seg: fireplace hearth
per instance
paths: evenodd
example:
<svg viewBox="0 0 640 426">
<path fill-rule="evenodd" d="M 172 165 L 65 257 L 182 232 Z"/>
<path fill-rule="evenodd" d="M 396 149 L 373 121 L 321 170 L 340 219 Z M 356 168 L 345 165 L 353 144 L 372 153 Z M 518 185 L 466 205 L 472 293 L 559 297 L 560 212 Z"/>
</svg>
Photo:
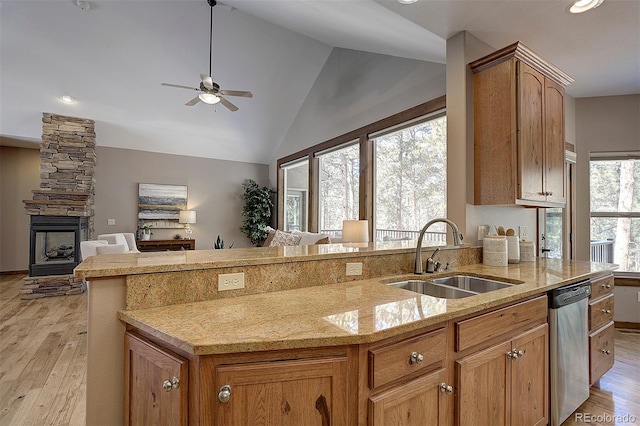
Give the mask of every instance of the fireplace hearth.
<svg viewBox="0 0 640 426">
<path fill-rule="evenodd" d="M 30 235 L 30 258 L 29 273 L 31 277 L 42 276 L 71 274 L 73 270 L 80 262 L 80 241 L 87 241 L 88 229 L 88 217 L 58 216 L 39 216 L 31 216 Z"/>
</svg>

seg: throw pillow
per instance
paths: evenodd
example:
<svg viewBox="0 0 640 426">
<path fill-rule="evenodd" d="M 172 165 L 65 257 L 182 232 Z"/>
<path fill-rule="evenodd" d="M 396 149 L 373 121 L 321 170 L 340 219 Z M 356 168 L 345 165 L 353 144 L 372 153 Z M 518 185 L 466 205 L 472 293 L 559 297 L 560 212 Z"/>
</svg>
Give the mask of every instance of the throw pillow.
<svg viewBox="0 0 640 426">
<path fill-rule="evenodd" d="M 300 244 L 301 236 L 292 234 L 278 230 L 276 230 L 272 239 L 269 246 L 271 247 L 278 246 L 296 246 Z"/>
</svg>

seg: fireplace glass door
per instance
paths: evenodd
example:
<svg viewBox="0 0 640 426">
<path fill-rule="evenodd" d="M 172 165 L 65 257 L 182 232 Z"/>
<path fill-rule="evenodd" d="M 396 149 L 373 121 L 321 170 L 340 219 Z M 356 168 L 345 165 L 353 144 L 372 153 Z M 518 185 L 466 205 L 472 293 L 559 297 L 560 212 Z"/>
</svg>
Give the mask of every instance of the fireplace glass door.
<svg viewBox="0 0 640 426">
<path fill-rule="evenodd" d="M 36 232 L 35 239 L 35 264 L 52 263 L 61 263 L 74 262 L 75 258 L 75 232 L 71 231 L 65 231 L 61 232 L 55 231 L 50 231 L 46 232 Z"/>
</svg>

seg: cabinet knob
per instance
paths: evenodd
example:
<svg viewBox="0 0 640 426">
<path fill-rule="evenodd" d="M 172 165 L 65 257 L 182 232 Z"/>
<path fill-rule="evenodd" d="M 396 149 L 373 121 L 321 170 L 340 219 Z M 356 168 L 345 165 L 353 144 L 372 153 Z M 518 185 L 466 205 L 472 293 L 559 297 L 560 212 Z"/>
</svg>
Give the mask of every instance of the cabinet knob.
<svg viewBox="0 0 640 426">
<path fill-rule="evenodd" d="M 609 309 L 602 309 L 602 312 L 606 314 L 610 314 L 611 312 L 611 310 Z"/>
<path fill-rule="evenodd" d="M 421 354 L 416 352 L 412 352 L 410 356 L 409 363 L 410 364 L 418 364 L 423 362 L 424 358 L 425 357 Z"/>
<path fill-rule="evenodd" d="M 180 382 L 178 378 L 174 376 L 171 380 L 168 379 L 163 381 L 162 387 L 164 392 L 170 392 L 171 390 L 179 388 Z"/>
<path fill-rule="evenodd" d="M 231 386 L 229 385 L 223 385 L 220 389 L 218 396 L 219 401 L 225 403 L 229 401 L 231 396 Z"/>
<path fill-rule="evenodd" d="M 603 349 L 602 352 L 603 353 L 607 355 L 610 355 L 611 354 L 610 350 L 606 349 Z"/>
<path fill-rule="evenodd" d="M 451 394 L 453 391 L 453 387 L 450 385 L 445 384 L 447 383 L 441 383 L 440 386 L 440 391 L 447 394 Z"/>
</svg>

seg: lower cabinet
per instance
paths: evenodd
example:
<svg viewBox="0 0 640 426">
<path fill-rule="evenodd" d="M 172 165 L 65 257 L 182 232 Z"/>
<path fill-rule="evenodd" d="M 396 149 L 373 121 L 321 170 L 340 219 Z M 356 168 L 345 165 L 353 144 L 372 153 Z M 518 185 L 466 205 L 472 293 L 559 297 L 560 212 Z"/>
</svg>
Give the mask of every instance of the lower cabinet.
<svg viewBox="0 0 640 426">
<path fill-rule="evenodd" d="M 169 351 L 165 350 L 142 338 L 127 332 L 125 336 L 125 354 L 124 425 L 135 425 L 151 424 L 160 425 L 186 425 L 188 420 L 188 365 L 187 360 Z"/>
<path fill-rule="evenodd" d="M 368 411 L 368 424 L 372 426 L 401 425 L 445 425 L 448 417 L 446 410 L 447 403 L 443 398 L 451 398 L 452 389 L 445 384 L 447 377 L 445 369 L 441 369 L 369 398 Z"/>
<path fill-rule="evenodd" d="M 217 395 L 213 403 L 213 407 L 216 425 L 319 425 L 348 425 L 348 384 L 347 357 L 327 358 L 226 365 L 215 367 L 215 387 Z"/>
<path fill-rule="evenodd" d="M 476 424 L 509 425 L 547 425 L 548 399 L 548 324 L 543 324 L 508 341 L 490 347 L 472 355 L 462 358 L 456 362 L 457 417 L 459 425 Z"/>
</svg>

